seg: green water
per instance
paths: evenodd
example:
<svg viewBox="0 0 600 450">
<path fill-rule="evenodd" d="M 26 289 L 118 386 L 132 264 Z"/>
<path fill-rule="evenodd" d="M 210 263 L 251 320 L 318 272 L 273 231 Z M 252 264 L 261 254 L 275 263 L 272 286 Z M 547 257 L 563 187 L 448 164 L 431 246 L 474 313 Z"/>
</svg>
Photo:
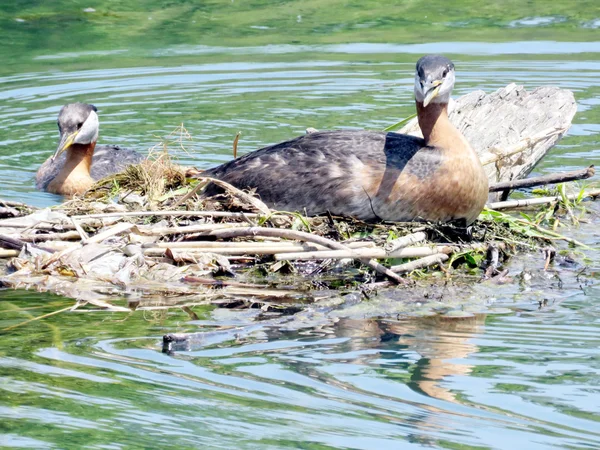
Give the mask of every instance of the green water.
<svg viewBox="0 0 600 450">
<path fill-rule="evenodd" d="M 505 309 L 505 314 L 482 313 L 461 321 L 442 319 L 395 321 L 400 302 L 424 297 L 424 290 L 381 292 L 362 305 L 345 308 L 326 317 L 316 313 L 305 325 L 255 326 L 255 312 L 195 307 L 196 321 L 179 308 L 125 313 L 63 312 L 0 333 L 0 445 L 16 448 L 406 448 L 592 449 L 600 447 L 600 305 L 600 258 L 597 251 L 575 252 L 576 266 L 560 260 L 545 274 L 540 254 L 514 258 L 509 267 L 513 282 L 500 286 L 477 283 L 468 289 L 449 286 L 439 293 L 440 303 L 464 300 L 484 311 Z M 56 115 L 63 104 L 75 101 L 93 102 L 99 109 L 102 143 L 117 143 L 145 152 L 183 123 L 192 138 L 177 155 L 183 163 L 205 168 L 231 158 L 232 138 L 241 130 L 241 153 L 303 133 L 305 128 L 350 127 L 380 129 L 412 113 L 413 64 L 421 54 L 439 52 L 449 55 L 457 65 L 456 96 L 481 88 L 488 92 L 514 81 L 529 88 L 550 84 L 573 90 L 580 108 L 569 133 L 534 171 L 546 173 L 600 163 L 600 4 L 596 2 L 426 2 L 225 0 L 208 2 L 164 1 L 141 2 L 23 1 L 0 4 L 0 197 L 42 206 L 54 205 L 60 198 L 34 190 L 34 171 L 57 145 Z M 0 294 L 0 330 L 72 306 L 72 300 L 33 292 L 2 290 Z M 169 332 L 214 330 L 216 324 L 238 325 L 243 332 L 210 335 L 187 352 L 162 354 L 160 336 Z M 588 223 L 568 233 L 591 246 L 600 246 L 598 205 L 589 205 Z M 388 314 L 384 319 L 369 318 L 379 313 Z"/>
</svg>

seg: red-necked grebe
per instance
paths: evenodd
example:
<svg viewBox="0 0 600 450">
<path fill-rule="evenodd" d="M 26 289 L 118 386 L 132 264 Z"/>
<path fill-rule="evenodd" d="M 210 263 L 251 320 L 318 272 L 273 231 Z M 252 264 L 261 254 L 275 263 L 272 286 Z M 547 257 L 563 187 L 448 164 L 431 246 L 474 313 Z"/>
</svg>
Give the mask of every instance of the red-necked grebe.
<svg viewBox="0 0 600 450">
<path fill-rule="evenodd" d="M 473 222 L 484 207 L 488 194 L 488 180 L 477 155 L 463 136 L 449 121 L 447 111 L 448 103 L 455 80 L 454 64 L 446 57 L 428 54 L 417 61 L 414 89 L 418 119 L 424 139 L 390 132 L 338 130 L 312 133 L 255 151 L 240 158 L 206 171 L 202 175 L 218 178 L 239 188 L 254 189 L 263 201 L 272 208 L 288 211 L 299 211 L 314 215 L 327 212 L 366 220 L 411 221 L 416 220 Z"/>
<path fill-rule="evenodd" d="M 144 158 L 135 151 L 117 146 L 96 146 L 99 130 L 99 121 L 96 107 L 92 105 L 81 103 L 66 104 L 60 111 L 57 122 L 60 134 L 60 140 L 55 154 L 44 162 L 38 171 L 36 177 L 36 187 L 49 192 L 69 196 L 83 193 L 90 188 L 95 181 L 114 173 L 121 171 L 129 165 L 138 163 Z"/>
</svg>

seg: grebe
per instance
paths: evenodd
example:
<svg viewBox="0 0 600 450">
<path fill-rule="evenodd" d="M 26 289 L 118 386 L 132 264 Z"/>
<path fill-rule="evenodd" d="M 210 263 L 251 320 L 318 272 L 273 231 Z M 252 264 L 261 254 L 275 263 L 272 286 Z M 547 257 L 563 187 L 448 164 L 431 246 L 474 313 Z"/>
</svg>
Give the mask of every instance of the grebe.
<svg viewBox="0 0 600 450">
<path fill-rule="evenodd" d="M 83 193 L 91 187 L 95 181 L 114 173 L 121 171 L 129 165 L 138 163 L 144 158 L 140 154 L 132 150 L 110 145 L 96 147 L 99 130 L 99 122 L 96 106 L 82 103 L 73 103 L 63 106 L 59 113 L 57 122 L 60 134 L 60 140 L 55 154 L 46 160 L 39 169 L 36 175 L 36 188 L 53 193 L 69 196 Z"/>
<path fill-rule="evenodd" d="M 289 141 L 263 148 L 202 173 L 244 189 L 253 189 L 267 205 L 278 210 L 306 212 L 309 216 L 324 213 L 349 216 L 363 220 L 408 221 L 453 221 L 471 223 L 476 219 L 486 203 L 488 195 L 488 180 L 477 155 L 463 136 L 449 121 L 447 111 L 449 99 L 455 80 L 454 64 L 446 57 L 428 54 L 417 61 L 414 89 L 418 119 L 424 138 L 388 132 L 340 130 L 310 133 Z M 210 187 L 206 192 L 210 195 L 216 192 L 216 187 Z"/>
</svg>

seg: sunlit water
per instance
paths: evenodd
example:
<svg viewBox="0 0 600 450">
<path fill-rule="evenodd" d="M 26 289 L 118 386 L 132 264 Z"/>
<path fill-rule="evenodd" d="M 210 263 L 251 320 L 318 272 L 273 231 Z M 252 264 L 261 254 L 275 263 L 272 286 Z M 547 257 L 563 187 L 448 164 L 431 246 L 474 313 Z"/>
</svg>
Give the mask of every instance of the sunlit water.
<svg viewBox="0 0 600 450">
<path fill-rule="evenodd" d="M 431 319 L 412 321 L 347 319 L 299 330 L 274 327 L 244 329 L 251 322 L 247 314 L 200 308 L 201 321 L 192 322 L 182 310 L 109 314 L 104 312 L 64 313 L 3 332 L 0 347 L 0 444 L 10 447 L 51 448 L 205 448 L 423 448 L 568 448 L 587 449 L 600 448 L 600 292 L 597 286 L 600 257 L 588 252 L 579 265 L 565 274 L 568 284 L 545 293 L 519 281 L 507 288 L 481 287 L 476 292 L 511 308 L 502 315 L 482 315 L 458 321 Z M 413 64 L 420 53 L 439 51 L 451 54 L 458 68 L 456 96 L 478 88 L 489 92 L 513 81 L 526 86 L 555 85 L 574 91 L 580 109 L 568 134 L 535 170 L 540 174 L 600 163 L 600 47 L 598 43 L 436 43 L 411 46 L 371 45 L 229 47 L 179 46 L 156 49 L 129 67 L 126 52 L 100 52 L 89 69 L 69 69 L 88 54 L 50 54 L 33 62 L 31 71 L 0 77 L 0 197 L 41 206 L 57 203 L 58 197 L 34 191 L 34 171 L 56 148 L 56 115 L 63 104 L 77 100 L 96 104 L 101 120 L 101 143 L 119 144 L 144 152 L 183 125 L 193 140 L 183 139 L 184 152 L 178 148 L 176 131 L 169 145 L 183 163 L 203 168 L 230 159 L 232 138 L 241 130 L 240 151 L 244 152 L 303 133 L 305 128 L 351 127 L 380 129 L 412 113 Z M 71 306 L 72 301 L 30 292 L 0 291 L 0 329 Z M 161 334 L 178 331 L 210 331 L 216 323 L 242 326 L 243 333 L 217 335 L 188 352 L 161 353 Z M 576 237 L 595 247 L 600 244 L 597 227 L 589 225 Z M 527 269 L 517 262 L 511 272 L 515 276 Z M 62 62 L 50 69 L 43 64 L 48 61 Z M 538 302 L 549 298 L 549 304 L 538 308 Z M 576 276 L 587 265 L 585 276 Z"/>
</svg>

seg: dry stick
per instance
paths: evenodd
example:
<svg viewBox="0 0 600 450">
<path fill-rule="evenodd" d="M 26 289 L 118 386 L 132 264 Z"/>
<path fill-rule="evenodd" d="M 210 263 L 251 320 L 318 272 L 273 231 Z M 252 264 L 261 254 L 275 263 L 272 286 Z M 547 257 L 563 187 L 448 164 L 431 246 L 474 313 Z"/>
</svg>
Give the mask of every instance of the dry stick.
<svg viewBox="0 0 600 450">
<path fill-rule="evenodd" d="M 219 238 L 229 238 L 253 236 L 259 236 L 278 237 L 316 243 L 333 249 L 342 250 L 350 250 L 345 246 L 337 242 L 318 236 L 308 233 L 299 231 L 260 227 L 248 227 L 246 228 L 236 228 L 210 231 L 204 235 L 209 236 L 213 236 Z M 404 283 L 401 277 L 395 274 L 385 267 L 375 261 L 359 258 L 362 263 L 400 284 Z"/>
<path fill-rule="evenodd" d="M 26 242 L 36 242 L 51 241 L 80 240 L 80 234 L 75 231 L 68 231 L 66 232 L 61 232 L 42 234 L 21 234 L 20 239 Z"/>
<path fill-rule="evenodd" d="M 143 211 L 121 212 L 100 213 L 94 214 L 71 216 L 79 220 L 84 219 L 101 219 L 111 217 L 115 217 L 119 218 L 130 217 L 161 216 L 180 216 L 203 217 L 237 218 L 257 218 L 261 216 L 260 214 L 254 213 L 233 212 L 219 211 L 197 211 L 175 210 L 158 210 L 154 211 Z M 3 221 L 0 221 L 0 226 L 4 226 Z"/>
<path fill-rule="evenodd" d="M 209 183 L 207 182 L 199 182 L 192 190 L 183 196 L 172 205 L 173 208 L 176 208 L 187 201 L 189 199 L 196 195 L 198 191 L 204 188 Z"/>
<path fill-rule="evenodd" d="M 119 223 L 108 229 L 89 238 L 86 242 L 82 242 L 70 247 L 68 247 L 55 254 L 44 263 L 42 267 L 44 269 L 48 267 L 55 262 L 59 260 L 64 256 L 72 252 L 81 248 L 86 244 L 97 243 L 105 239 L 129 230 L 136 225 L 132 223 L 122 222 L 124 223 Z"/>
<path fill-rule="evenodd" d="M 178 227 L 180 226 L 170 227 L 158 227 L 152 226 L 148 227 L 136 226 L 132 224 L 135 228 L 136 233 L 147 236 L 159 236 L 177 234 L 204 233 L 204 232 L 221 229 L 227 229 L 235 227 L 247 227 L 247 223 L 217 224 L 209 223 L 211 224 L 203 224 L 186 226 Z"/>
<path fill-rule="evenodd" d="M 148 256 L 163 256 L 168 248 L 174 253 L 180 252 L 191 253 L 214 253 L 228 255 L 261 254 L 259 255 L 275 254 L 285 252 L 299 252 L 322 251 L 329 248 L 317 244 L 298 244 L 290 242 L 281 242 L 277 243 L 267 242 L 217 242 L 196 241 L 192 242 L 165 242 L 144 246 L 144 254 Z M 369 242 L 354 242 L 347 244 L 348 248 L 363 248 L 372 246 L 373 244 Z"/>
<path fill-rule="evenodd" d="M 0 248 L 18 250 L 19 250 L 26 244 L 22 240 L 11 237 L 4 235 L 0 235 Z"/>
<path fill-rule="evenodd" d="M 97 243 L 102 241 L 108 238 L 119 234 L 129 230 L 136 226 L 135 224 L 126 222 L 122 222 L 124 223 L 119 223 L 112 227 L 102 232 L 101 232 L 86 240 L 85 243 Z"/>
<path fill-rule="evenodd" d="M 423 232 L 416 232 L 399 238 L 386 243 L 385 248 L 389 253 L 425 240 L 427 235 Z"/>
<path fill-rule="evenodd" d="M 74 217 L 71 217 L 71 221 L 80 237 L 81 241 L 85 243 L 89 238 L 89 237 L 86 232 L 85 232 L 81 226 Z"/>
<path fill-rule="evenodd" d="M 411 272 L 411 271 L 440 264 L 448 259 L 449 257 L 447 254 L 441 253 L 439 254 L 433 255 L 418 259 L 407 263 L 393 266 L 389 269 L 394 272 L 398 272 L 402 273 Z"/>
<path fill-rule="evenodd" d="M 230 192 L 233 195 L 237 197 L 250 204 L 261 212 L 262 214 L 267 215 L 271 214 L 272 211 L 259 199 L 235 187 L 230 184 L 218 179 L 207 177 L 197 176 L 196 178 L 201 181 L 209 181 L 225 190 Z"/>
<path fill-rule="evenodd" d="M 144 244 L 142 248 L 158 248 L 187 249 L 208 248 L 212 249 L 217 248 L 242 248 L 250 246 L 257 247 L 276 247 L 284 250 L 289 248 L 294 249 L 302 246 L 304 247 L 309 244 L 298 244 L 292 242 L 282 241 L 253 241 L 231 242 L 197 241 L 185 241 L 183 242 L 163 242 Z M 357 248 L 374 247 L 375 243 L 368 241 L 352 241 L 354 242 L 341 243 L 349 248 Z M 318 250 L 326 250 L 327 248 L 321 245 L 315 244 L 310 244 L 314 248 Z"/>
<path fill-rule="evenodd" d="M 444 244 L 431 247 L 410 247 L 396 250 L 392 252 L 388 252 L 380 248 L 361 248 L 351 251 L 332 250 L 318 251 L 281 253 L 275 254 L 274 260 L 316 260 L 354 258 L 358 257 L 379 259 L 390 258 L 418 258 L 438 254 L 449 254 L 460 251 L 468 250 L 477 251 L 483 251 L 488 247 L 483 244 L 459 245 L 442 245 Z"/>
<path fill-rule="evenodd" d="M 0 331 L 5 332 L 16 328 L 30 323 L 36 321 L 64 312 L 69 310 L 73 307 L 71 306 L 65 308 L 33 318 L 25 321 L 5 328 L 1 330 Z"/>
<path fill-rule="evenodd" d="M 525 207 L 548 204 L 562 200 L 562 196 L 553 196 L 551 197 L 544 197 L 527 199 L 517 200 L 513 200 L 498 202 L 493 202 L 487 205 L 488 209 L 499 210 L 509 209 Z M 585 191 L 581 198 L 582 199 L 590 197 L 594 198 L 600 196 L 600 189 L 591 190 Z M 570 200 L 574 200 L 578 199 L 580 194 L 570 194 L 565 197 Z"/>
<path fill-rule="evenodd" d="M 61 251 L 65 249 L 80 245 L 80 242 L 66 241 L 55 241 L 49 240 L 51 241 L 44 241 L 42 247 L 41 243 L 34 243 L 37 247 L 43 250 L 51 252 Z"/>
<path fill-rule="evenodd" d="M 233 144 L 233 158 L 236 159 L 237 157 L 237 152 L 238 144 L 241 133 L 241 131 L 238 131 L 234 139 Z"/>
<path fill-rule="evenodd" d="M 6 200 L 0 199 L 0 205 L 11 207 L 22 207 L 27 208 L 33 210 L 38 210 L 39 208 L 32 206 L 19 202 Z"/>
<path fill-rule="evenodd" d="M 42 230 L 55 230 L 58 225 L 64 229 L 73 229 L 73 225 L 65 223 L 63 224 L 59 224 L 46 221 L 41 221 L 35 224 L 19 222 L 14 219 L 5 219 L 0 221 L 0 228 L 8 227 L 9 228 L 23 228 L 27 230 L 31 229 Z"/>
<path fill-rule="evenodd" d="M 15 257 L 19 255 L 20 254 L 20 250 L 8 249 L 0 249 L 0 258 L 4 258 Z"/>
<path fill-rule="evenodd" d="M 481 158 L 482 165 L 488 165 L 522 152 L 534 146 L 539 142 L 549 138 L 553 136 L 565 133 L 568 129 L 562 128 L 551 127 L 533 136 L 524 139 L 511 146 L 504 149 L 498 149 L 498 154 L 493 154 L 485 158 Z M 493 149 L 488 150 L 493 152 Z"/>
<path fill-rule="evenodd" d="M 9 218 L 14 217 L 18 217 L 22 215 L 17 209 L 10 207 L 6 207 L 0 206 L 0 217 L 4 217 Z"/>
<path fill-rule="evenodd" d="M 493 184 L 489 187 L 489 192 L 495 192 L 507 190 L 511 190 L 519 188 L 543 185 L 590 178 L 596 173 L 593 164 L 591 166 L 585 169 L 578 170 L 546 175 L 542 176 L 510 181 L 501 182 Z"/>
<path fill-rule="evenodd" d="M 315 244 L 300 244 L 284 245 L 278 244 L 258 245 L 262 243 L 244 243 L 244 246 L 227 247 L 223 246 L 219 247 L 193 247 L 176 249 L 175 247 L 169 246 L 166 248 L 147 248 L 142 252 L 147 256 L 164 256 L 168 250 L 176 256 L 179 254 L 185 254 L 196 255 L 200 253 L 214 253 L 222 255 L 232 255 L 236 256 L 247 255 L 272 255 L 281 253 L 285 251 L 292 252 L 308 252 L 326 249 L 326 247 Z M 221 242 L 216 242 L 213 244 L 224 244 Z M 351 258 L 353 256 L 346 256 Z"/>
<path fill-rule="evenodd" d="M 290 253 L 278 252 L 273 258 L 278 261 L 285 260 L 316 260 L 333 259 L 356 258 L 384 259 L 387 258 L 415 258 L 454 251 L 454 247 L 410 247 L 388 252 L 383 248 L 344 250 L 308 251 L 304 252 L 288 252 Z"/>
</svg>

